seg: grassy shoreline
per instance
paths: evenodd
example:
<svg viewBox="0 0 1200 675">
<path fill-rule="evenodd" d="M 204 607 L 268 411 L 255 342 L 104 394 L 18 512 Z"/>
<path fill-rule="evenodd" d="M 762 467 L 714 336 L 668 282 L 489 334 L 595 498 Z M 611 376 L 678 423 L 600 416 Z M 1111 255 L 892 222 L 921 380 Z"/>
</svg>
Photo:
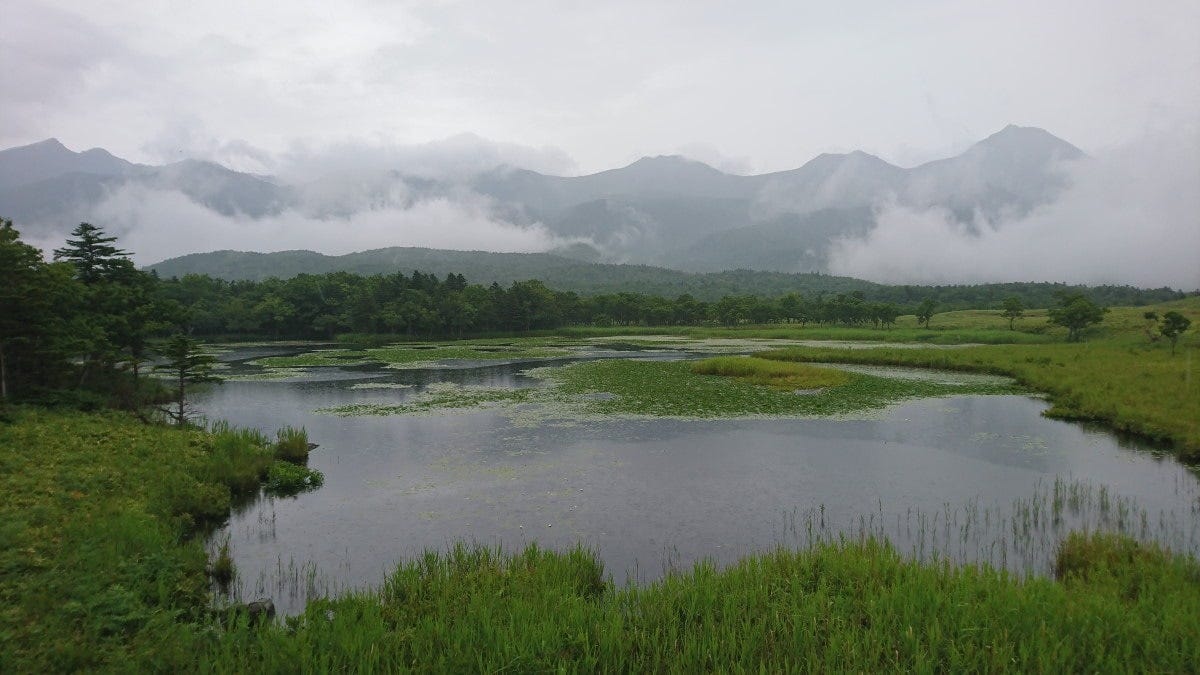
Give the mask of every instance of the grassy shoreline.
<svg viewBox="0 0 1200 675">
<path fill-rule="evenodd" d="M 1195 330 L 1184 335 L 1174 355 L 1166 344 L 1148 340 L 1144 311 L 1181 311 L 1200 326 L 1200 299 L 1192 298 L 1155 307 L 1113 309 L 1089 340 L 1079 343 L 984 345 L 947 350 L 885 348 L 865 350 L 812 347 L 793 347 L 756 354 L 761 358 L 795 362 L 829 362 L 942 369 L 1009 376 L 1024 386 L 1048 394 L 1053 407 L 1045 414 L 1062 419 L 1098 422 L 1118 432 L 1127 433 L 1169 446 L 1183 461 L 1200 462 L 1200 337 Z M 941 320 L 956 326 L 976 326 L 1001 319 L 997 313 L 976 312 L 950 313 Z"/>
<path fill-rule="evenodd" d="M 256 474 L 266 450 L 230 429 L 208 432 L 147 426 L 126 416 L 17 409 L 11 424 L 0 425 L 0 489 L 11 497 L 0 505 L 0 671 L 12 672 L 77 670 L 255 672 L 343 670 L 651 670 L 776 669 L 1106 670 L 1134 665 L 1150 670 L 1187 671 L 1200 667 L 1200 563 L 1122 538 L 1073 537 L 1061 550 L 1062 579 L 1018 577 L 989 567 L 908 560 L 880 541 L 825 542 L 805 551 L 781 550 L 750 556 L 723 570 L 704 563 L 645 587 L 613 587 L 592 552 L 499 551 L 462 547 L 405 561 L 377 591 L 312 602 L 300 617 L 260 624 L 210 609 L 205 550 L 193 533 L 199 520 L 227 515 L 232 485 Z"/>
</svg>

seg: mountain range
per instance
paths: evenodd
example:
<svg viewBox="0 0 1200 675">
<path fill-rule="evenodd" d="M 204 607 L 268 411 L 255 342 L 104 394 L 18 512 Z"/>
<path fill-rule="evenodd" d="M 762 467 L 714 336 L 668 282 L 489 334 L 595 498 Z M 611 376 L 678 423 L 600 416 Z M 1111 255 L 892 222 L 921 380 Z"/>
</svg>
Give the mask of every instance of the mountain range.
<svg viewBox="0 0 1200 675">
<path fill-rule="evenodd" d="M 698 273 L 740 268 L 784 272 L 824 272 L 830 248 L 837 239 L 866 236 L 874 226 L 880 204 L 895 203 L 919 209 L 943 208 L 968 229 L 993 225 L 1052 201 L 1068 185 L 1062 163 L 1084 157 L 1078 148 L 1039 128 L 1008 126 L 956 156 L 904 169 L 867 153 L 823 154 L 795 169 L 758 175 L 733 175 L 680 156 L 647 157 L 621 168 L 580 176 L 554 176 L 504 165 L 466 178 L 438 179 L 408 175 L 400 170 L 333 175 L 300 184 L 234 171 L 215 163 L 190 159 L 162 166 L 133 164 L 99 148 L 75 153 L 53 139 L 0 152 L 0 216 L 12 219 L 23 232 L 44 239 L 62 235 L 80 221 L 92 221 L 119 235 L 122 227 L 97 218 L 106 199 L 125 187 L 177 193 L 220 216 L 242 218 L 246 228 L 265 217 L 301 216 L 336 221 L 366 211 L 405 208 L 424 199 L 472 199 L 484 203 L 492 219 L 519 227 L 542 227 L 560 243 L 553 254 L 595 262 L 648 264 Z M 404 243 L 404 232 L 397 230 L 395 243 Z"/>
</svg>

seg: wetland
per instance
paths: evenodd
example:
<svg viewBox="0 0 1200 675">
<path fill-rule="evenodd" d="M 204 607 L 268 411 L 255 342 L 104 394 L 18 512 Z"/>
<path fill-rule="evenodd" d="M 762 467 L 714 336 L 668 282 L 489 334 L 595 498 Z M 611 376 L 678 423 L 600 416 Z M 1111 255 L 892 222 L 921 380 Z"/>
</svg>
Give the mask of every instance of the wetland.
<svg viewBox="0 0 1200 675">
<path fill-rule="evenodd" d="M 781 547 L 804 548 L 822 542 L 886 537 L 903 555 L 987 563 L 1023 575 L 1050 576 L 1061 538 L 1074 529 L 1116 531 L 1184 553 L 1200 551 L 1200 485 L 1195 472 L 1158 447 L 1114 436 L 1105 430 L 1044 417 L 1049 403 L 1004 377 L 890 366 L 820 364 L 824 387 L 793 389 L 696 371 L 703 358 L 750 353 L 779 345 L 778 341 L 668 339 L 657 336 L 649 340 L 521 339 L 388 347 L 358 351 L 296 346 L 225 347 L 218 355 L 230 380 L 195 397 L 208 416 L 242 427 L 302 426 L 319 446 L 308 462 L 325 477 L 323 487 L 286 498 L 265 497 L 237 507 L 228 524 L 208 540 L 211 552 L 226 544 L 238 571 L 227 598 L 271 597 L 284 613 L 298 613 L 310 599 L 376 587 L 403 561 L 465 542 L 512 551 L 534 544 L 559 551 L 582 545 L 594 551 L 616 583 L 647 583 L 705 560 L 722 565 Z"/>
</svg>

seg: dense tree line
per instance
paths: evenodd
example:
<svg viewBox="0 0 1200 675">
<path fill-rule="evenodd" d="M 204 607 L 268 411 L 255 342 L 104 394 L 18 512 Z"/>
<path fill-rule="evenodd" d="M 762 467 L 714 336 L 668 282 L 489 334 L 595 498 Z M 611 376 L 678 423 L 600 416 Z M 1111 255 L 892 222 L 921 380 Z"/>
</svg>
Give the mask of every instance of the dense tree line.
<svg viewBox="0 0 1200 675">
<path fill-rule="evenodd" d="M 553 290 L 536 280 L 514 282 L 509 287 L 469 285 L 461 274 L 449 274 L 444 278 L 418 272 L 363 276 L 340 272 L 318 275 L 300 275 L 284 280 L 228 282 L 197 274 L 162 282 L 164 295 L 187 309 L 189 330 L 201 336 L 262 335 L 275 337 L 328 338 L 340 333 L 383 333 L 422 337 L 439 337 L 549 329 L 565 326 L 724 325 L 782 323 L 890 326 L 905 309 L 890 303 L 868 302 L 861 292 L 807 298 L 795 292 L 771 299 L 749 295 L 726 296 L 715 302 L 702 302 L 686 294 L 673 298 L 633 293 L 602 294 L 589 297 Z"/>
<path fill-rule="evenodd" d="M 833 294 L 729 295 L 707 302 L 686 293 L 673 297 L 627 292 L 582 296 L 574 292 L 553 290 L 538 280 L 516 281 L 507 286 L 470 284 L 462 274 L 434 275 L 420 272 L 365 275 L 340 272 L 258 281 L 229 281 L 193 274 L 166 280 L 135 268 L 129 257 L 101 229 L 83 222 L 50 262 L 37 249 L 21 241 L 11 222 L 0 221 L 0 378 L 0 398 L 35 395 L 39 392 L 90 391 L 135 408 L 139 402 L 142 365 L 150 358 L 153 344 L 172 335 L 215 337 L 331 338 L 343 333 L 392 334 L 423 338 L 521 332 L 570 326 L 805 324 L 890 327 L 901 314 L 916 314 L 926 327 L 935 312 L 947 309 L 938 298 L 908 292 L 912 287 L 887 287 L 907 300 L 899 302 L 870 298 L 861 290 Z M 1005 307 L 1010 320 L 1034 303 L 1013 295 L 981 306 Z M 1091 303 L 1081 294 L 1070 294 L 1076 300 L 1063 317 L 1091 322 Z"/>
<path fill-rule="evenodd" d="M 23 242 L 10 221 L 0 221 L 0 362 L 0 399 L 24 398 L 70 392 L 73 396 L 137 407 L 142 382 L 141 369 L 150 356 L 152 340 L 183 324 L 186 315 L 183 308 L 163 295 L 161 282 L 153 275 L 137 270 L 125 252 L 114 246 L 115 238 L 86 222 L 75 229 L 64 247 L 54 252 L 54 262 L 47 262 L 39 250 Z"/>
</svg>

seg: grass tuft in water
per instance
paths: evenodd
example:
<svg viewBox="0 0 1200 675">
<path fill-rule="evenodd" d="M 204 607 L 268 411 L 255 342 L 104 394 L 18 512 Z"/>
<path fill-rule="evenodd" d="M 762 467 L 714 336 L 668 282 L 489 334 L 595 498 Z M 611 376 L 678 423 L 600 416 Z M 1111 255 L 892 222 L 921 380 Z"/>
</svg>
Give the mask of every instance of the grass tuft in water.
<svg viewBox="0 0 1200 675">
<path fill-rule="evenodd" d="M 234 578 L 235 574 L 235 567 L 229 546 L 230 542 L 227 536 L 218 549 L 216 558 L 213 561 L 210 574 L 211 578 L 222 587 L 228 587 Z"/>
<path fill-rule="evenodd" d="M 266 493 L 277 496 L 292 496 L 304 491 L 315 489 L 324 484 L 324 473 L 287 461 L 277 461 L 271 465 L 263 488 Z"/>
<path fill-rule="evenodd" d="M 289 462 L 300 463 L 307 461 L 310 448 L 307 433 L 303 427 L 297 428 L 287 426 L 278 430 L 274 453 L 276 458 Z"/>
</svg>

